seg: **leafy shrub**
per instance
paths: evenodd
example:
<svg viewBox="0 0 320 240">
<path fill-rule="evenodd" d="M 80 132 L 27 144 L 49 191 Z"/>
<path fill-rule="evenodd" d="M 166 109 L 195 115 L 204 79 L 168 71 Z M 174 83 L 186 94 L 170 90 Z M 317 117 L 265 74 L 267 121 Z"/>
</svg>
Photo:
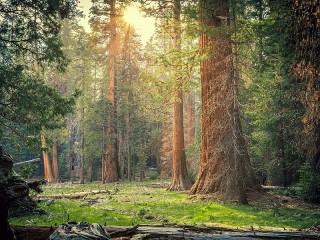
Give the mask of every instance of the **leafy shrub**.
<svg viewBox="0 0 320 240">
<path fill-rule="evenodd" d="M 306 164 L 302 165 L 299 171 L 300 176 L 299 179 L 299 184 L 298 182 L 299 189 L 298 193 L 300 197 L 307 201 L 314 202 L 320 202 L 320 176 L 316 175 L 311 166 L 309 163 L 304 163 Z"/>
<path fill-rule="evenodd" d="M 152 173 L 154 174 L 150 174 L 149 177 L 150 180 L 154 180 L 159 179 L 159 174 L 157 173 Z"/>
</svg>

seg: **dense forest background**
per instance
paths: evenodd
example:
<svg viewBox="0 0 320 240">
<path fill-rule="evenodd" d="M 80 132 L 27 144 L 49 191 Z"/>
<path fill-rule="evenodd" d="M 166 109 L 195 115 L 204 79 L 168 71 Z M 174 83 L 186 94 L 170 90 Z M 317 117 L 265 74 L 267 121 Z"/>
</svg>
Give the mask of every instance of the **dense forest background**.
<svg viewBox="0 0 320 240">
<path fill-rule="evenodd" d="M 215 96 L 217 89 L 205 88 L 204 75 L 212 69 L 232 72 L 232 100 L 226 96 L 219 105 L 228 108 L 223 101 L 237 102 L 232 106 L 237 106 L 235 115 L 241 119 L 241 131 L 236 131 L 245 139 L 245 144 L 239 143 L 246 151 L 239 150 L 239 157 L 248 153 L 257 182 L 262 185 L 273 185 L 287 187 L 300 187 L 299 195 L 306 200 L 320 201 L 320 193 L 319 70 L 319 39 L 320 5 L 318 1 L 286 0 L 199 1 L 157 1 L 93 0 L 90 15 L 91 32 L 86 32 L 79 22 L 82 16 L 77 9 L 76 1 L 54 1 L 1 1 L 0 74 L 1 81 L 0 96 L 0 142 L 17 163 L 41 157 L 41 166 L 26 165 L 18 170 L 25 178 L 44 177 L 48 182 L 71 181 L 98 181 L 107 182 L 144 180 L 148 172 L 148 178 L 172 179 L 170 190 L 189 189 L 193 183 L 200 184 L 198 171 L 205 149 L 204 141 L 223 129 L 223 119 L 216 125 L 220 130 L 212 130 L 209 121 L 216 124 L 222 110 L 207 121 L 205 117 L 211 114 L 203 103 L 205 91 L 208 98 Z M 133 26 L 122 18 L 126 10 L 132 2 L 138 2 L 144 13 L 156 18 L 156 32 L 147 43 L 143 43 Z M 223 51 L 227 53 L 226 58 L 230 59 L 228 67 L 223 69 L 219 64 L 223 59 Z M 222 44 L 231 48 L 222 51 L 212 50 L 212 46 Z M 204 32 L 208 35 L 220 37 L 203 37 Z M 199 45 L 199 37 L 205 44 Z M 192 191 L 197 194 L 197 188 L 193 187 Z M 214 60 L 204 65 L 213 56 Z"/>
</svg>

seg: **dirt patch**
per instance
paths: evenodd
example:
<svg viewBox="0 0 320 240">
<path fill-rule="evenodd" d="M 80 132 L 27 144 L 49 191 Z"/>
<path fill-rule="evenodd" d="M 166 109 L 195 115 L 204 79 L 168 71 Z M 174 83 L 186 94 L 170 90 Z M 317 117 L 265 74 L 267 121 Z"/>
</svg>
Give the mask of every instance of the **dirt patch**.
<svg viewBox="0 0 320 240">
<path fill-rule="evenodd" d="M 290 208 L 298 208 L 309 209 L 320 210 L 320 205 L 318 204 L 314 204 L 308 203 L 297 197 L 292 197 L 288 196 L 278 195 L 268 191 L 263 191 L 258 193 L 249 193 L 248 195 L 250 204 L 256 206 L 263 208 L 281 207 Z"/>
</svg>

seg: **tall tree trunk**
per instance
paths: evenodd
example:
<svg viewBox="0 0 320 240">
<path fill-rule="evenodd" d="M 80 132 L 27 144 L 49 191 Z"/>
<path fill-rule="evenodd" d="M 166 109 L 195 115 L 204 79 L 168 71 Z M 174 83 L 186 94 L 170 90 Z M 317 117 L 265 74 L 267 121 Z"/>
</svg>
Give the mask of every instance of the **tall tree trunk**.
<svg viewBox="0 0 320 240">
<path fill-rule="evenodd" d="M 119 140 L 118 143 L 118 159 L 120 174 L 120 178 L 123 179 L 124 175 L 124 170 L 125 168 L 122 154 L 123 150 L 123 131 L 120 129 L 119 128 L 118 135 Z"/>
<path fill-rule="evenodd" d="M 176 85 L 177 89 L 175 95 L 174 107 L 173 128 L 173 163 L 172 180 L 171 184 L 168 189 L 172 191 L 177 191 L 186 190 L 190 188 L 191 184 L 190 180 L 188 179 L 188 175 L 187 171 L 185 150 L 184 143 L 184 136 L 183 113 L 183 93 L 181 89 L 182 85 L 182 80 L 180 71 L 176 75 L 178 79 L 177 80 Z M 181 51 L 181 30 L 180 21 L 181 5 L 180 0 L 174 0 L 174 28 L 175 36 L 174 43 L 176 50 Z"/>
<path fill-rule="evenodd" d="M 126 34 L 124 42 L 125 58 L 128 65 L 127 75 L 125 81 L 126 81 L 127 89 L 124 94 L 125 94 L 127 105 L 127 107 L 125 115 L 125 121 L 127 133 L 126 135 L 127 143 L 127 170 L 128 180 L 132 182 L 132 163 L 131 142 L 131 103 L 132 99 L 131 86 L 131 80 L 132 76 L 131 72 L 132 70 L 130 48 L 130 33 L 131 27 L 129 24 Z"/>
<path fill-rule="evenodd" d="M 44 164 L 44 174 L 45 180 L 49 183 L 50 183 L 54 182 L 54 178 L 52 174 L 51 164 L 47 150 L 45 135 L 44 131 L 44 127 L 42 127 L 41 130 L 40 135 L 42 151 L 43 158 Z M 39 79 L 40 77 L 39 69 L 38 54 L 38 49 L 36 45 L 36 59 L 34 63 L 35 72 L 36 74 L 36 78 Z"/>
<path fill-rule="evenodd" d="M 52 147 L 52 171 L 53 177 L 55 182 L 59 182 L 60 180 L 59 171 L 58 154 L 58 145 L 57 141 L 54 136 L 54 139 Z M 55 77 L 53 79 L 53 85 L 55 90 L 57 91 L 58 89 L 58 79 L 59 78 Z"/>
<path fill-rule="evenodd" d="M 116 0 L 110 0 L 110 31 L 109 54 L 109 71 L 108 94 L 108 98 L 110 105 L 111 110 L 108 116 L 108 126 L 106 129 L 107 144 L 106 149 L 106 157 L 103 164 L 104 168 L 104 174 L 103 183 L 110 182 L 115 182 L 119 181 L 120 173 L 119 169 L 119 165 L 117 155 L 117 143 L 115 137 L 116 133 L 116 129 L 114 125 L 114 119 L 116 116 L 116 88 L 115 90 L 116 82 L 116 28 Z"/>
<path fill-rule="evenodd" d="M 170 126 L 168 119 L 164 119 L 163 121 L 162 128 L 162 146 L 161 163 L 161 167 L 160 178 L 163 179 L 171 176 L 172 174 L 172 142 L 170 136 L 171 131 L 169 130 L 171 129 Z"/>
<path fill-rule="evenodd" d="M 59 182 L 60 180 L 59 170 L 58 159 L 58 146 L 57 141 L 54 141 L 52 148 L 52 167 L 53 177 L 55 181 L 55 182 Z"/>
<path fill-rule="evenodd" d="M 50 183 L 54 182 L 54 178 L 52 174 L 52 170 L 50 160 L 48 155 L 46 141 L 45 136 L 44 129 L 43 127 L 40 133 L 41 141 L 42 152 L 44 164 L 44 174 L 45 180 L 49 183 Z"/>
<path fill-rule="evenodd" d="M 187 145 L 189 146 L 193 144 L 195 139 L 195 106 L 194 91 L 190 90 L 189 90 L 187 94 L 187 101 L 186 105 L 187 115 Z"/>
<path fill-rule="evenodd" d="M 84 153 L 85 149 L 85 137 L 84 122 L 84 118 L 85 110 L 86 109 L 82 108 L 81 113 L 81 129 L 80 133 L 81 139 L 80 158 L 80 167 L 79 171 L 80 183 L 83 184 L 84 184 L 84 177 L 85 179 L 84 173 L 85 157 Z"/>
<path fill-rule="evenodd" d="M 319 36 L 320 28 L 320 10 L 319 1 L 314 1 L 308 0 L 304 1 L 300 0 L 292 0 L 292 11 L 294 16 L 294 20 L 292 24 L 294 34 L 294 38 L 296 46 L 296 55 L 297 63 L 293 67 L 292 72 L 299 81 L 303 80 L 306 84 L 306 88 L 304 93 L 302 93 L 303 98 L 301 99 L 305 109 L 305 115 L 303 119 L 304 127 L 304 143 L 313 170 L 314 176 L 320 176 L 320 107 L 320 63 L 319 59 L 320 45 L 320 40 Z M 317 201 L 320 202 L 320 193 L 319 186 L 314 185 L 315 189 L 312 190 L 318 195 Z"/>
<path fill-rule="evenodd" d="M 189 90 L 187 93 L 187 98 L 186 96 L 187 101 L 186 103 L 187 123 L 187 148 L 189 148 L 193 143 L 194 145 L 195 135 L 195 99 L 194 92 L 193 90 Z M 192 160 L 187 154 L 187 168 L 188 172 L 191 172 L 192 170 Z"/>
<path fill-rule="evenodd" d="M 200 40 L 201 47 L 208 50 L 211 57 L 201 62 L 202 133 L 202 142 L 200 167 L 197 179 L 191 190 L 190 194 L 212 194 L 220 199 L 234 201 L 238 201 L 238 203 L 246 204 L 247 200 L 246 189 L 252 189 L 258 190 L 261 188 L 257 182 L 252 169 L 250 163 L 241 129 L 237 95 L 237 84 L 236 79 L 233 75 L 233 65 L 231 41 L 231 36 L 227 33 L 228 27 L 228 7 L 227 0 L 217 0 L 210 4 L 204 0 L 200 0 L 201 24 L 206 30 L 202 32 Z"/>
<path fill-rule="evenodd" d="M 50 183 L 54 182 L 54 178 L 52 174 L 51 164 L 47 150 L 45 135 L 44 131 L 44 127 L 43 126 L 40 133 L 42 152 L 44 164 L 44 175 L 46 182 L 47 180 L 49 184 Z M 35 68 L 36 76 L 37 79 L 39 79 L 39 69 L 38 56 L 35 57 L 37 58 L 34 64 Z M 38 50 L 36 47 L 36 54 L 38 54 Z"/>
</svg>

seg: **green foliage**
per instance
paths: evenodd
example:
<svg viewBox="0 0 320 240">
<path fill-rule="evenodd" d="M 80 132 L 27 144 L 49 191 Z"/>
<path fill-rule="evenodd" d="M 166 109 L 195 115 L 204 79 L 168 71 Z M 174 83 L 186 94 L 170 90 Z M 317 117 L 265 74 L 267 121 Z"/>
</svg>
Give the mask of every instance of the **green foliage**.
<svg viewBox="0 0 320 240">
<path fill-rule="evenodd" d="M 311 163 L 304 163 L 301 167 L 299 171 L 300 175 L 299 176 L 299 181 L 298 185 L 300 189 L 299 190 L 298 192 L 299 196 L 305 200 L 312 202 L 320 202 L 320 176 L 317 174 L 315 172 L 312 168 L 310 164 Z"/>
<path fill-rule="evenodd" d="M 166 191 L 164 188 L 153 188 L 154 184 L 165 187 L 157 182 L 130 183 L 124 182 L 116 185 L 116 190 L 114 190 L 115 184 L 99 184 L 95 183 L 83 185 L 75 184 L 64 184 L 45 186 L 43 195 L 80 192 L 92 190 L 107 189 L 111 190 L 109 194 L 103 194 L 93 195 L 89 198 L 76 200 L 58 199 L 50 204 L 47 200 L 41 202 L 39 207 L 48 213 L 45 215 L 37 215 L 11 218 L 10 223 L 14 225 L 42 225 L 49 226 L 62 223 L 69 220 L 95 222 L 103 225 L 126 226 L 141 224 L 165 224 L 170 223 L 206 226 L 224 226 L 236 228 L 250 228 L 250 226 L 267 230 L 272 227 L 301 229 L 319 225 L 320 223 L 320 214 L 316 211 L 306 209 L 286 208 L 261 208 L 253 205 L 241 206 L 211 202 L 206 202 L 188 199 L 187 194 Z"/>
<path fill-rule="evenodd" d="M 149 177 L 150 180 L 155 180 L 159 179 L 159 174 L 157 173 L 152 173 L 154 174 L 150 174 Z"/>
<path fill-rule="evenodd" d="M 70 98 L 63 98 L 53 89 L 47 86 L 44 81 L 40 79 L 36 79 L 31 75 L 27 75 L 25 68 L 21 65 L 8 65 L 4 66 L 0 66 L 0 74 L 1 84 L 0 95 L 1 101 L 0 110 L 2 113 L 0 117 L 0 123 L 3 127 L 8 128 L 14 131 L 19 131 L 22 125 L 27 126 L 27 130 L 35 130 L 39 131 L 40 127 L 44 126 L 48 128 L 52 128 L 57 127 L 57 120 L 71 112 L 73 106 L 75 102 L 76 95 Z"/>
<path fill-rule="evenodd" d="M 33 175 L 35 170 L 37 167 L 36 165 L 28 164 L 26 164 L 19 173 L 19 175 L 21 175 L 24 179 L 28 179 Z"/>
<path fill-rule="evenodd" d="M 1 3 L 0 16 L 0 31 L 1 35 L 0 40 L 0 77 L 1 81 L 0 88 L 0 122 L 1 128 L 0 135 L 2 144 L 8 144 L 9 138 L 3 138 L 4 135 L 8 136 L 8 132 L 13 132 L 24 137 L 26 143 L 31 144 L 35 143 L 34 139 L 39 139 L 39 130 L 41 126 L 47 128 L 57 128 L 60 124 L 60 119 L 64 117 L 72 110 L 77 93 L 67 97 L 63 97 L 46 83 L 44 79 L 38 77 L 35 73 L 33 64 L 36 60 L 41 66 L 47 66 L 51 65 L 60 70 L 64 69 L 67 61 L 61 49 L 61 42 L 58 34 L 60 30 L 60 23 L 61 19 L 74 17 L 78 14 L 76 7 L 77 1 L 72 0 L 62 1 L 26 1 L 6 1 Z"/>
<path fill-rule="evenodd" d="M 303 126 L 302 122 L 303 110 L 298 93 L 302 87 L 289 73 L 294 57 L 294 46 L 291 40 L 292 32 L 288 26 L 290 19 L 290 7 L 287 2 L 279 1 L 247 1 L 247 5 L 239 1 L 236 6 L 239 32 L 237 36 L 240 43 L 240 55 L 239 59 L 243 77 L 243 84 L 241 88 L 241 99 L 244 104 L 245 122 L 245 131 L 248 136 L 250 155 L 258 177 L 263 184 L 268 182 L 274 185 L 288 186 L 297 182 L 298 178 L 297 170 L 305 158 L 302 148 L 301 133 Z"/>
</svg>

